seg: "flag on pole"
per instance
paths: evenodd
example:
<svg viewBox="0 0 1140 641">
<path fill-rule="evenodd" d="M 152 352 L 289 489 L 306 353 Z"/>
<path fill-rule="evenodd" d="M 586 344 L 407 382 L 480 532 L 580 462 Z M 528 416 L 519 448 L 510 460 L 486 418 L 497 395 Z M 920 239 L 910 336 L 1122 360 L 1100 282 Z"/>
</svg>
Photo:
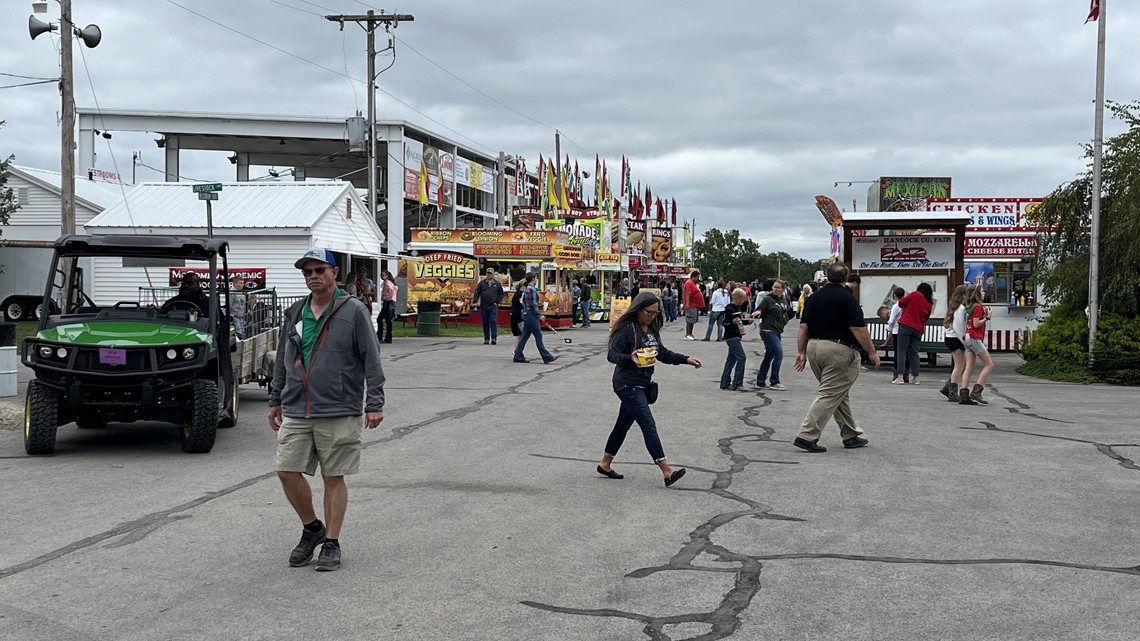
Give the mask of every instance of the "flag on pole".
<svg viewBox="0 0 1140 641">
<path fill-rule="evenodd" d="M 643 203 L 644 209 L 643 214 L 646 219 L 652 218 L 654 214 L 652 210 L 654 203 L 650 186 L 646 184 L 645 198 Z"/>
<path fill-rule="evenodd" d="M 540 213 L 545 219 L 548 206 L 546 183 L 546 166 L 543 156 L 540 154 L 538 166 L 538 196 Z"/>
<path fill-rule="evenodd" d="M 1100 8 L 1100 0 L 1090 0 L 1090 10 L 1085 24 L 1095 21 L 1099 20 Z"/>
<path fill-rule="evenodd" d="M 674 197 L 672 200 L 672 208 L 671 206 L 672 212 L 671 219 L 672 223 L 671 223 L 674 228 L 677 224 L 677 203 Z"/>
<path fill-rule="evenodd" d="M 662 202 L 659 196 L 655 204 L 657 212 L 657 222 L 659 226 L 663 226 L 665 224 L 666 220 L 665 210 Z"/>
<path fill-rule="evenodd" d="M 621 174 L 619 180 L 619 185 L 620 195 L 623 199 L 627 194 L 626 184 L 628 177 L 628 166 L 626 158 L 623 153 L 622 158 Z"/>
<path fill-rule="evenodd" d="M 626 161 L 626 169 L 624 181 L 624 195 L 632 200 L 632 197 L 634 193 L 631 172 L 631 168 L 628 159 Z"/>
<path fill-rule="evenodd" d="M 548 173 L 547 184 L 547 196 L 550 208 L 558 209 L 561 203 L 557 187 L 557 179 L 555 173 L 555 168 L 554 163 L 558 161 L 552 161 L 547 164 Z"/>
</svg>

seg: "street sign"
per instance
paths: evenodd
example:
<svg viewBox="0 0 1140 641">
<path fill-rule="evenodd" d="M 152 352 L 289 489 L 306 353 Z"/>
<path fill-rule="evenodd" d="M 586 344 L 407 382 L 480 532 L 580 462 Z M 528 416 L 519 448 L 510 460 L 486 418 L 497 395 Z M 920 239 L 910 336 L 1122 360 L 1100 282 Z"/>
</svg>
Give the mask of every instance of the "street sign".
<svg viewBox="0 0 1140 641">
<path fill-rule="evenodd" d="M 219 194 L 216 192 L 198 192 L 198 196 L 199 200 L 208 201 L 215 201 L 219 200 Z"/>
<path fill-rule="evenodd" d="M 201 184 L 193 185 L 192 188 L 194 193 L 200 193 L 217 192 L 221 191 L 223 187 L 221 183 L 211 183 L 207 184 Z"/>
</svg>

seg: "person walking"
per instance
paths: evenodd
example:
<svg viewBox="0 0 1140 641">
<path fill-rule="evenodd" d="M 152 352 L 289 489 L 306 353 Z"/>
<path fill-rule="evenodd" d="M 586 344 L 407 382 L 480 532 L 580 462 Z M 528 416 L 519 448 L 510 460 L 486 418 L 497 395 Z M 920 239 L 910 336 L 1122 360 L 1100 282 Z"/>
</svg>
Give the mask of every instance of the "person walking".
<svg viewBox="0 0 1140 641">
<path fill-rule="evenodd" d="M 752 315 L 761 319 L 760 328 L 760 335 L 765 348 L 765 353 L 757 375 L 756 388 L 764 389 L 768 380 L 767 389 L 778 391 L 788 390 L 786 386 L 781 383 L 780 372 L 783 357 L 782 334 L 787 323 L 790 307 L 785 296 L 785 285 L 777 279 L 772 285 L 771 291 L 759 300 L 756 311 Z M 771 370 L 771 379 L 767 378 Z"/>
<path fill-rule="evenodd" d="M 381 272 L 381 289 L 380 294 L 381 308 L 377 323 L 377 336 L 380 343 L 392 343 L 393 335 L 393 320 L 395 316 L 395 309 L 398 290 L 393 277 L 389 271 L 385 270 Z M 363 272 L 366 278 L 367 271 Z M 385 338 L 385 328 L 387 333 Z"/>
<path fill-rule="evenodd" d="M 664 307 L 666 322 L 675 322 L 677 318 L 677 292 L 675 282 L 671 280 L 667 280 L 664 284 L 662 291 L 662 299 Z"/>
<path fill-rule="evenodd" d="M 290 567 L 308 566 L 315 550 L 320 547 L 316 571 L 335 571 L 341 566 L 340 536 L 349 497 L 344 477 L 358 472 L 362 448 L 361 428 L 374 429 L 384 420 L 384 380 L 378 343 L 373 340 L 372 321 L 364 304 L 336 288 L 337 269 L 334 255 L 325 249 L 313 248 L 294 263 L 303 274 L 310 294 L 289 308 L 282 326 L 268 402 L 268 423 L 277 434 L 276 470 L 285 494 L 303 526 L 302 537 L 288 558 Z M 311 487 L 302 474 L 312 476 L 319 467 L 324 481 L 324 523 L 317 517 L 313 504 Z"/>
<path fill-rule="evenodd" d="M 582 328 L 590 328 L 590 316 L 592 305 L 592 291 L 587 281 L 584 277 L 581 281 L 580 290 L 578 301 L 579 309 L 582 316 Z"/>
<path fill-rule="evenodd" d="M 933 291 L 930 283 L 920 283 L 915 290 L 901 299 L 898 303 L 902 311 L 899 321 L 899 344 L 896 358 L 901 358 L 905 354 L 907 369 L 904 369 L 904 381 L 907 370 L 909 370 L 911 384 L 919 385 L 919 355 L 918 346 L 925 331 L 925 325 L 931 314 L 933 307 Z"/>
<path fill-rule="evenodd" d="M 522 294 L 526 284 L 525 280 L 520 280 L 516 284 L 514 293 L 511 300 L 510 317 L 511 332 L 515 339 L 515 343 L 516 349 L 522 334 L 523 321 L 522 318 Z"/>
<path fill-rule="evenodd" d="M 367 268 L 363 267 L 358 272 L 355 281 L 356 287 L 356 291 L 355 295 L 364 303 L 370 315 L 373 311 L 373 303 L 377 298 L 376 284 L 373 280 L 369 278 L 370 273 Z"/>
<path fill-rule="evenodd" d="M 892 292 L 894 300 L 886 321 L 886 328 L 887 334 L 881 347 L 885 349 L 890 342 L 894 355 L 892 384 L 898 384 L 909 383 L 906 356 L 900 351 L 899 338 L 899 321 L 903 311 L 898 302 L 907 294 L 902 287 L 895 287 Z"/>
<path fill-rule="evenodd" d="M 956 287 L 952 293 L 947 305 L 947 310 L 944 320 L 944 343 L 952 358 L 952 371 L 950 376 L 939 391 L 952 402 L 960 401 L 958 390 L 965 363 L 965 348 L 961 338 L 967 336 L 966 329 L 964 301 L 968 292 L 968 286 L 963 284 Z"/>
<path fill-rule="evenodd" d="M 554 362 L 557 358 L 546 349 L 543 342 L 540 318 L 541 312 L 537 291 L 533 284 L 536 276 L 532 273 L 528 273 L 525 277 L 525 285 L 521 296 L 522 314 L 522 335 L 515 349 L 513 361 L 517 363 L 526 363 L 530 361 L 524 357 L 524 350 L 530 337 L 533 336 L 543 362 L 548 364 Z"/>
<path fill-rule="evenodd" d="M 709 313 L 706 334 L 702 341 L 706 342 L 710 341 L 712 332 L 715 325 L 717 335 L 717 343 L 723 339 L 724 329 L 722 322 L 724 320 L 726 307 L 731 302 L 729 293 L 725 289 L 723 283 L 718 282 L 715 288 L 712 292 L 709 298 Z"/>
<path fill-rule="evenodd" d="M 612 463 L 621 447 L 629 429 L 635 421 L 641 429 L 646 447 L 654 462 L 662 472 L 665 486 L 670 487 L 687 473 L 684 468 L 674 469 L 668 463 L 649 404 L 656 399 L 656 384 L 652 380 L 656 362 L 674 365 L 688 364 L 699 369 L 702 364 L 699 359 L 669 351 L 661 341 L 661 301 L 654 293 L 646 291 L 635 297 L 627 311 L 613 324 L 608 347 L 608 360 L 615 365 L 612 381 L 614 391 L 620 402 L 618 415 L 607 441 L 602 459 L 597 467 L 597 473 L 612 479 L 623 479 L 623 475 L 613 470 Z M 649 351 L 644 361 L 638 359 L 639 350 Z"/>
<path fill-rule="evenodd" d="M 572 313 L 571 318 L 572 320 L 571 327 L 576 327 L 578 323 L 579 313 L 581 289 L 579 279 L 576 278 L 571 281 L 571 291 Z"/>
<path fill-rule="evenodd" d="M 966 295 L 967 307 L 964 314 L 967 328 L 967 337 L 963 342 L 965 353 L 965 362 L 959 394 L 959 402 L 964 405 L 989 404 L 982 397 L 986 381 L 993 368 L 993 361 L 985 345 L 986 325 L 991 317 L 991 309 L 982 304 L 986 293 L 984 287 L 975 285 Z M 977 360 L 982 360 L 983 367 L 975 384 L 970 388 L 970 379 Z"/>
<path fill-rule="evenodd" d="M 844 263 L 838 261 L 828 266 L 826 273 L 827 283 L 809 298 L 803 311 L 797 337 L 797 353 L 794 368 L 801 373 L 809 361 L 813 374 L 819 382 L 817 397 L 811 405 L 793 445 L 812 453 L 825 453 L 827 449 L 817 443 L 828 420 L 834 417 L 839 426 L 844 447 L 850 449 L 865 447 L 869 441 L 862 437 L 863 430 L 857 426 L 850 408 L 849 394 L 860 373 L 860 345 L 866 350 L 873 366 L 877 368 L 880 362 L 864 320 L 861 308 L 848 288 L 844 286 L 849 271 Z"/>
<path fill-rule="evenodd" d="M 721 315 L 724 325 L 723 340 L 727 343 L 728 351 L 720 382 L 720 389 L 734 391 L 743 390 L 747 356 L 742 344 L 742 340 L 744 333 L 742 325 L 752 322 L 745 315 L 744 308 L 747 303 L 744 290 L 737 288 L 732 291 L 730 303 L 726 305 Z"/>
<path fill-rule="evenodd" d="M 700 272 L 694 270 L 684 284 L 682 294 L 682 304 L 686 325 L 685 340 L 697 340 L 693 335 L 693 330 L 700 317 L 700 310 L 705 307 L 705 300 L 700 287 Z"/>
<path fill-rule="evenodd" d="M 498 318 L 498 306 L 505 294 L 504 290 L 493 268 L 488 268 L 485 273 L 485 277 L 477 286 L 473 296 L 473 304 L 480 309 L 482 320 L 484 339 L 484 345 L 497 344 Z"/>
</svg>

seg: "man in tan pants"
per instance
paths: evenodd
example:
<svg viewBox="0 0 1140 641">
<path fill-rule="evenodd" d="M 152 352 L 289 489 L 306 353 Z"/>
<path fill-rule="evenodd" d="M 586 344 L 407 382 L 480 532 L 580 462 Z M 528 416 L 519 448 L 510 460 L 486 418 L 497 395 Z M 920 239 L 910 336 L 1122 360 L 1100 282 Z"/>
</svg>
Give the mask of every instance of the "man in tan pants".
<svg viewBox="0 0 1140 641">
<path fill-rule="evenodd" d="M 860 374 L 860 344 L 866 351 L 873 366 L 878 368 L 880 361 L 865 324 L 861 307 L 849 289 L 844 286 L 848 278 L 848 268 L 840 261 L 829 266 L 827 270 L 828 283 L 806 300 L 797 337 L 797 353 L 794 368 L 802 372 L 808 362 L 819 383 L 818 396 L 809 409 L 794 445 L 813 453 L 824 453 L 827 449 L 817 444 L 823 428 L 833 415 L 839 425 L 844 447 L 850 449 L 867 446 L 868 440 L 861 437 L 862 431 L 856 424 L 849 405 L 849 392 Z"/>
</svg>

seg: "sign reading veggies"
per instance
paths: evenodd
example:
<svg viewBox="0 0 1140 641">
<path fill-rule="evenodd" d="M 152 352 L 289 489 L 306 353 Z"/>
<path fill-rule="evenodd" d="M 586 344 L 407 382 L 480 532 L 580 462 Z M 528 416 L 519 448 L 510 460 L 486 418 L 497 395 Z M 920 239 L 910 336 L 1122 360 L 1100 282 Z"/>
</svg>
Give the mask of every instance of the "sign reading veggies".
<svg viewBox="0 0 1140 641">
<path fill-rule="evenodd" d="M 478 279 L 478 264 L 475 259 L 467 255 L 450 252 L 432 252 L 422 256 L 419 261 L 409 261 L 407 277 L 407 311 L 414 313 L 419 301 L 434 301 L 449 305 L 447 312 L 464 314 L 468 312 Z"/>
</svg>

